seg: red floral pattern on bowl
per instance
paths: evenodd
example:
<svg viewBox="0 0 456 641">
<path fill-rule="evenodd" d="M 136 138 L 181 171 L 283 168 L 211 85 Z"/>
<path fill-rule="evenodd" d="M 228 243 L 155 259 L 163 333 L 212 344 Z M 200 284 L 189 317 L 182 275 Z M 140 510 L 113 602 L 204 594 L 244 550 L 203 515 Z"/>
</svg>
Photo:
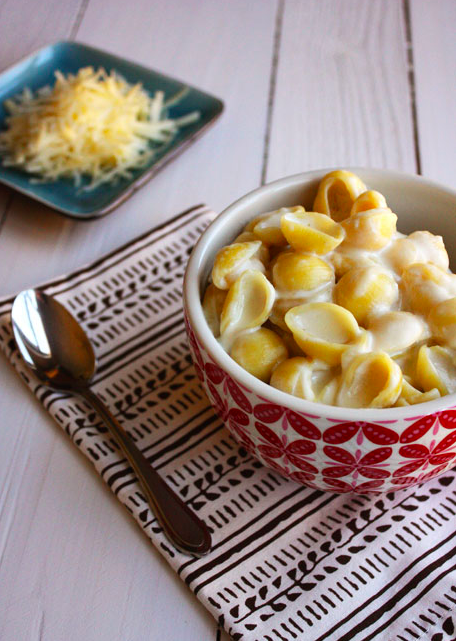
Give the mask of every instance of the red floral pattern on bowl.
<svg viewBox="0 0 456 641">
<path fill-rule="evenodd" d="M 432 414 L 387 422 L 387 425 L 369 422 L 341 422 L 336 418 L 305 415 L 284 406 L 272 403 L 233 378 L 211 359 L 185 317 L 190 348 L 197 374 L 216 412 L 238 442 L 265 465 L 296 482 L 321 490 L 341 493 L 350 492 L 365 493 L 390 491 L 417 484 L 441 474 L 456 464 L 456 408 L 452 407 Z"/>
</svg>

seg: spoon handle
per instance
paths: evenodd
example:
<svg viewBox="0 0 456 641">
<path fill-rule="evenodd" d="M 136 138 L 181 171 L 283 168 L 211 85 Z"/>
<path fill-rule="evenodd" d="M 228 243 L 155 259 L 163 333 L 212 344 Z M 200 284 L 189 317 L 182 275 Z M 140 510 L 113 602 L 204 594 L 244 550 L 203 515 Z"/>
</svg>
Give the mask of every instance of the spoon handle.
<svg viewBox="0 0 456 641">
<path fill-rule="evenodd" d="M 182 552 L 201 557 L 211 549 L 211 536 L 207 527 L 187 506 L 173 490 L 168 486 L 127 434 L 123 428 L 100 399 L 87 386 L 77 391 L 101 416 L 120 447 L 139 480 L 150 507 L 171 542 Z"/>
</svg>

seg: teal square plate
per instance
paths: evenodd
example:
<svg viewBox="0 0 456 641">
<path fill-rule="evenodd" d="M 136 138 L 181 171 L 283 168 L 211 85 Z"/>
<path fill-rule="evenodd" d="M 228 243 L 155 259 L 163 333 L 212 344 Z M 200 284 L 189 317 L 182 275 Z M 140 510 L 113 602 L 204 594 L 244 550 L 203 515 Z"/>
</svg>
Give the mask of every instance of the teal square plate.
<svg viewBox="0 0 456 641">
<path fill-rule="evenodd" d="M 156 154 L 145 167 L 134 171 L 130 179 L 120 178 L 114 183 L 101 185 L 92 191 L 83 191 L 68 178 L 46 183 L 33 182 L 31 174 L 0 165 L 0 182 L 65 214 L 81 219 L 99 217 L 111 211 L 130 196 L 151 178 L 167 163 L 174 158 L 205 132 L 221 113 L 223 109 L 223 103 L 215 97 L 179 81 L 104 51 L 71 41 L 61 41 L 44 48 L 0 74 L 0 129 L 5 129 L 5 115 L 4 101 L 28 87 L 33 91 L 45 85 L 54 85 L 54 72 L 59 69 L 63 74 L 76 73 L 81 67 L 90 66 L 95 68 L 104 67 L 108 72 L 114 70 L 122 75 L 131 84 L 141 82 L 144 88 L 152 95 L 158 90 L 162 90 L 167 100 L 184 89 L 188 90 L 177 103 L 168 107 L 169 117 L 176 118 L 196 110 L 200 112 L 200 117 L 197 121 L 182 128 L 167 146 Z"/>
</svg>

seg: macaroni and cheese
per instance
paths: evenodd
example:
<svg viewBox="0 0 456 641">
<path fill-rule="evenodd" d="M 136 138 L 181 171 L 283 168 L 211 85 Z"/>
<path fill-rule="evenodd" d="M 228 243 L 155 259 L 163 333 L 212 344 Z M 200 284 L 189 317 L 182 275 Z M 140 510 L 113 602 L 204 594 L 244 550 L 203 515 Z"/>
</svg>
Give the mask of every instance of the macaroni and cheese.
<svg viewBox="0 0 456 641">
<path fill-rule="evenodd" d="M 422 403 L 456 391 L 456 276 L 449 269 L 449 260 L 442 238 L 425 231 L 416 231 L 407 236 L 396 230 L 397 215 L 390 210 L 383 194 L 368 189 L 360 178 L 348 171 L 338 170 L 326 175 L 320 183 L 312 211 L 306 211 L 303 206 L 287 207 L 258 215 L 231 244 L 221 249 L 216 255 L 211 280 L 204 294 L 203 309 L 211 331 L 234 360 L 252 375 L 285 392 L 311 401 L 354 408 L 386 408 Z"/>
</svg>

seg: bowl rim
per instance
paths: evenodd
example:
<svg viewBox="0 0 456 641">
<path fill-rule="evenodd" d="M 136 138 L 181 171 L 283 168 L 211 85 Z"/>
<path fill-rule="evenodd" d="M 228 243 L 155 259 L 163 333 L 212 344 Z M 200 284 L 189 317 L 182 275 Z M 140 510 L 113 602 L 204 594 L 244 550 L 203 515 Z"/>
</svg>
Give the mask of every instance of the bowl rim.
<svg viewBox="0 0 456 641">
<path fill-rule="evenodd" d="M 202 307 L 199 288 L 199 279 L 201 270 L 205 263 L 206 252 L 214 239 L 229 218 L 267 193 L 276 193 L 289 187 L 304 185 L 342 167 L 330 167 L 303 172 L 284 177 L 264 185 L 249 192 L 232 203 L 219 214 L 204 231 L 194 248 L 189 259 L 184 277 L 183 294 L 184 306 L 189 322 L 199 341 L 211 358 L 237 382 L 267 402 L 283 406 L 306 416 L 317 418 L 321 417 L 349 422 L 359 421 L 385 423 L 414 419 L 448 409 L 456 405 L 456 392 L 425 403 L 395 408 L 349 408 L 331 405 L 305 400 L 277 389 L 251 375 L 233 360 L 213 335 L 206 321 Z M 456 191 L 447 186 L 421 176 L 393 170 L 364 167 L 343 167 L 343 169 L 357 174 L 364 180 L 363 175 L 372 174 L 387 179 L 406 180 L 446 193 L 456 201 Z"/>
</svg>

